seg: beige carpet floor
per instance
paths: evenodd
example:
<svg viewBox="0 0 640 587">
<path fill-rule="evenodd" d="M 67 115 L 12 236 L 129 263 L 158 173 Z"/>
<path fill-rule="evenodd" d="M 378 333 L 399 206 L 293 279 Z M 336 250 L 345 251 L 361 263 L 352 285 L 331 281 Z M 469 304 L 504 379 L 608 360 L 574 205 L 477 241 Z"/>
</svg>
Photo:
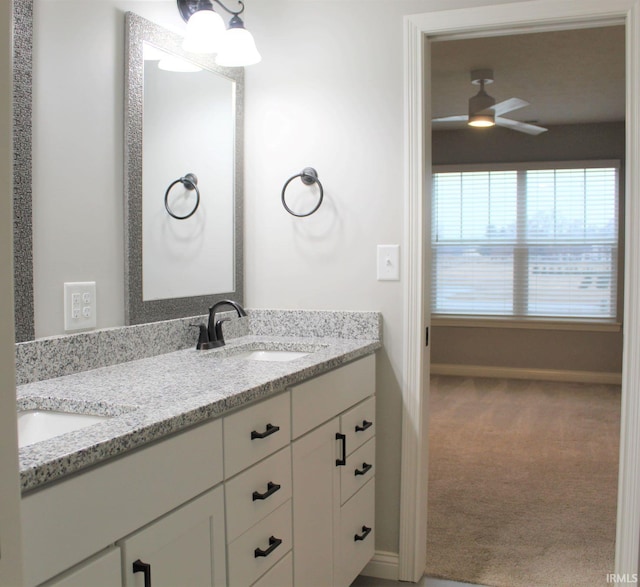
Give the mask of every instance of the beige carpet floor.
<svg viewBox="0 0 640 587">
<path fill-rule="evenodd" d="M 613 572 L 616 513 L 620 407 L 620 386 L 436 376 L 432 378 L 430 398 L 430 425 L 427 575 L 489 586 L 508 587 L 595 587 L 607 585 L 606 574 Z"/>
</svg>

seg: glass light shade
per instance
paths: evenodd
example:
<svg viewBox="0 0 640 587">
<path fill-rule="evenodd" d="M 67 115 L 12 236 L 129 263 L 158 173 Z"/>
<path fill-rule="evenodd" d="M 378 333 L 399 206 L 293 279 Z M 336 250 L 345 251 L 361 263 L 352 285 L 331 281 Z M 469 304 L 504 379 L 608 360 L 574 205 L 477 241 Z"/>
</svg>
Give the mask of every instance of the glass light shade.
<svg viewBox="0 0 640 587">
<path fill-rule="evenodd" d="M 495 126 L 495 119 L 493 115 L 475 114 L 477 115 L 470 116 L 468 120 L 468 125 L 474 127 L 488 127 Z"/>
<path fill-rule="evenodd" d="M 186 32 L 182 47 L 186 51 L 194 53 L 216 53 L 225 34 L 225 25 L 221 16 L 212 10 L 204 9 L 196 12 L 190 17 L 186 27 Z"/>
<path fill-rule="evenodd" d="M 233 27 L 226 31 L 215 62 L 219 65 L 229 67 L 238 67 L 250 65 L 257 63 L 261 60 L 261 56 L 258 51 L 255 42 L 251 33 L 242 27 Z"/>
</svg>

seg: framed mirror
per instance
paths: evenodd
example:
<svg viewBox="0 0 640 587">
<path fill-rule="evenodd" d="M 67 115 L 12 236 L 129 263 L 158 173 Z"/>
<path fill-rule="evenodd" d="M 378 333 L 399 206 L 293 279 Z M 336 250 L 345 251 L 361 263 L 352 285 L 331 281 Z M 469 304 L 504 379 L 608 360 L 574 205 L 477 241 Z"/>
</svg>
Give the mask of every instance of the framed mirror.
<svg viewBox="0 0 640 587">
<path fill-rule="evenodd" d="M 15 337 L 17 343 L 34 339 L 34 305 L 32 227 L 32 55 L 33 29 L 33 0 L 13 0 L 13 135 L 14 163 L 13 167 L 14 285 Z"/>
<path fill-rule="evenodd" d="M 213 56 L 187 53 L 181 49 L 182 37 L 131 12 L 126 14 L 125 115 L 125 317 L 127 324 L 134 324 L 204 314 L 212 303 L 225 297 L 243 302 L 242 204 L 243 200 L 243 113 L 244 73 L 242 68 L 226 68 L 215 65 Z"/>
</svg>

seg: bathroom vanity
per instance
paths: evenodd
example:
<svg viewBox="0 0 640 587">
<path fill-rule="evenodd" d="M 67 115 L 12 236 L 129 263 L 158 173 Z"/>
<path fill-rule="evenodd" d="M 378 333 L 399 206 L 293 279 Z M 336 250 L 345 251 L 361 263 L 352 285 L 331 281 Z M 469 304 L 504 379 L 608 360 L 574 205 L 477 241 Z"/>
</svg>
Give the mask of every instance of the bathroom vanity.
<svg viewBox="0 0 640 587">
<path fill-rule="evenodd" d="M 23 484 L 23 526 L 27 584 L 54 586 L 214 585 L 274 587 L 324 585 L 349 586 L 374 554 L 375 410 L 375 350 L 381 346 L 380 340 L 323 337 L 249 336 L 234 338 L 223 348 L 210 351 L 185 350 L 20 386 L 18 402 L 62 408 L 89 395 L 111 409 L 119 402 L 123 412 L 93 426 L 20 449 Z"/>
</svg>

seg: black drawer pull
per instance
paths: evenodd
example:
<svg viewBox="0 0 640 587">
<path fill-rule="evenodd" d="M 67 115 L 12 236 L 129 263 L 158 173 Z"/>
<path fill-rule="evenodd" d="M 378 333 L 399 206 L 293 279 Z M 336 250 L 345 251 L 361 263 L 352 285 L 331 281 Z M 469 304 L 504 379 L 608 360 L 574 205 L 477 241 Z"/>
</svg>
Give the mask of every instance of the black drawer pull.
<svg viewBox="0 0 640 587">
<path fill-rule="evenodd" d="M 363 462 L 362 469 L 355 469 L 355 476 L 365 475 L 365 474 L 373 468 L 373 465 L 365 462 Z"/>
<path fill-rule="evenodd" d="M 143 562 L 139 559 L 138 559 L 132 563 L 133 571 L 133 573 L 143 572 L 144 576 L 144 587 L 151 587 L 151 565 Z"/>
<path fill-rule="evenodd" d="M 358 432 L 362 432 L 366 430 L 372 426 L 374 422 L 363 420 L 362 425 L 356 425 L 355 427 L 355 431 Z"/>
<path fill-rule="evenodd" d="M 372 528 L 370 527 L 362 526 L 362 534 L 359 535 L 357 534 L 354 535 L 354 541 L 361 541 L 365 540 L 372 530 Z"/>
<path fill-rule="evenodd" d="M 336 459 L 336 466 L 346 466 L 346 435 L 340 433 L 336 433 L 335 437 L 337 441 L 338 440 L 342 441 L 341 459 Z"/>
<path fill-rule="evenodd" d="M 267 485 L 267 491 L 262 494 L 255 490 L 252 495 L 252 501 L 260 500 L 264 500 L 268 498 L 276 492 L 281 489 L 281 485 L 274 483 L 270 481 Z"/>
<path fill-rule="evenodd" d="M 260 433 L 255 430 L 251 432 L 251 439 L 262 439 L 267 437 L 275 433 L 280 430 L 280 426 L 275 426 L 270 423 L 268 423 L 264 432 Z"/>
<path fill-rule="evenodd" d="M 259 549 L 261 548 L 256 548 L 254 552 L 254 558 L 262 557 L 266 557 L 272 553 L 276 548 L 282 544 L 282 540 L 271 536 L 269 539 L 269 547 L 265 550 Z"/>
</svg>

